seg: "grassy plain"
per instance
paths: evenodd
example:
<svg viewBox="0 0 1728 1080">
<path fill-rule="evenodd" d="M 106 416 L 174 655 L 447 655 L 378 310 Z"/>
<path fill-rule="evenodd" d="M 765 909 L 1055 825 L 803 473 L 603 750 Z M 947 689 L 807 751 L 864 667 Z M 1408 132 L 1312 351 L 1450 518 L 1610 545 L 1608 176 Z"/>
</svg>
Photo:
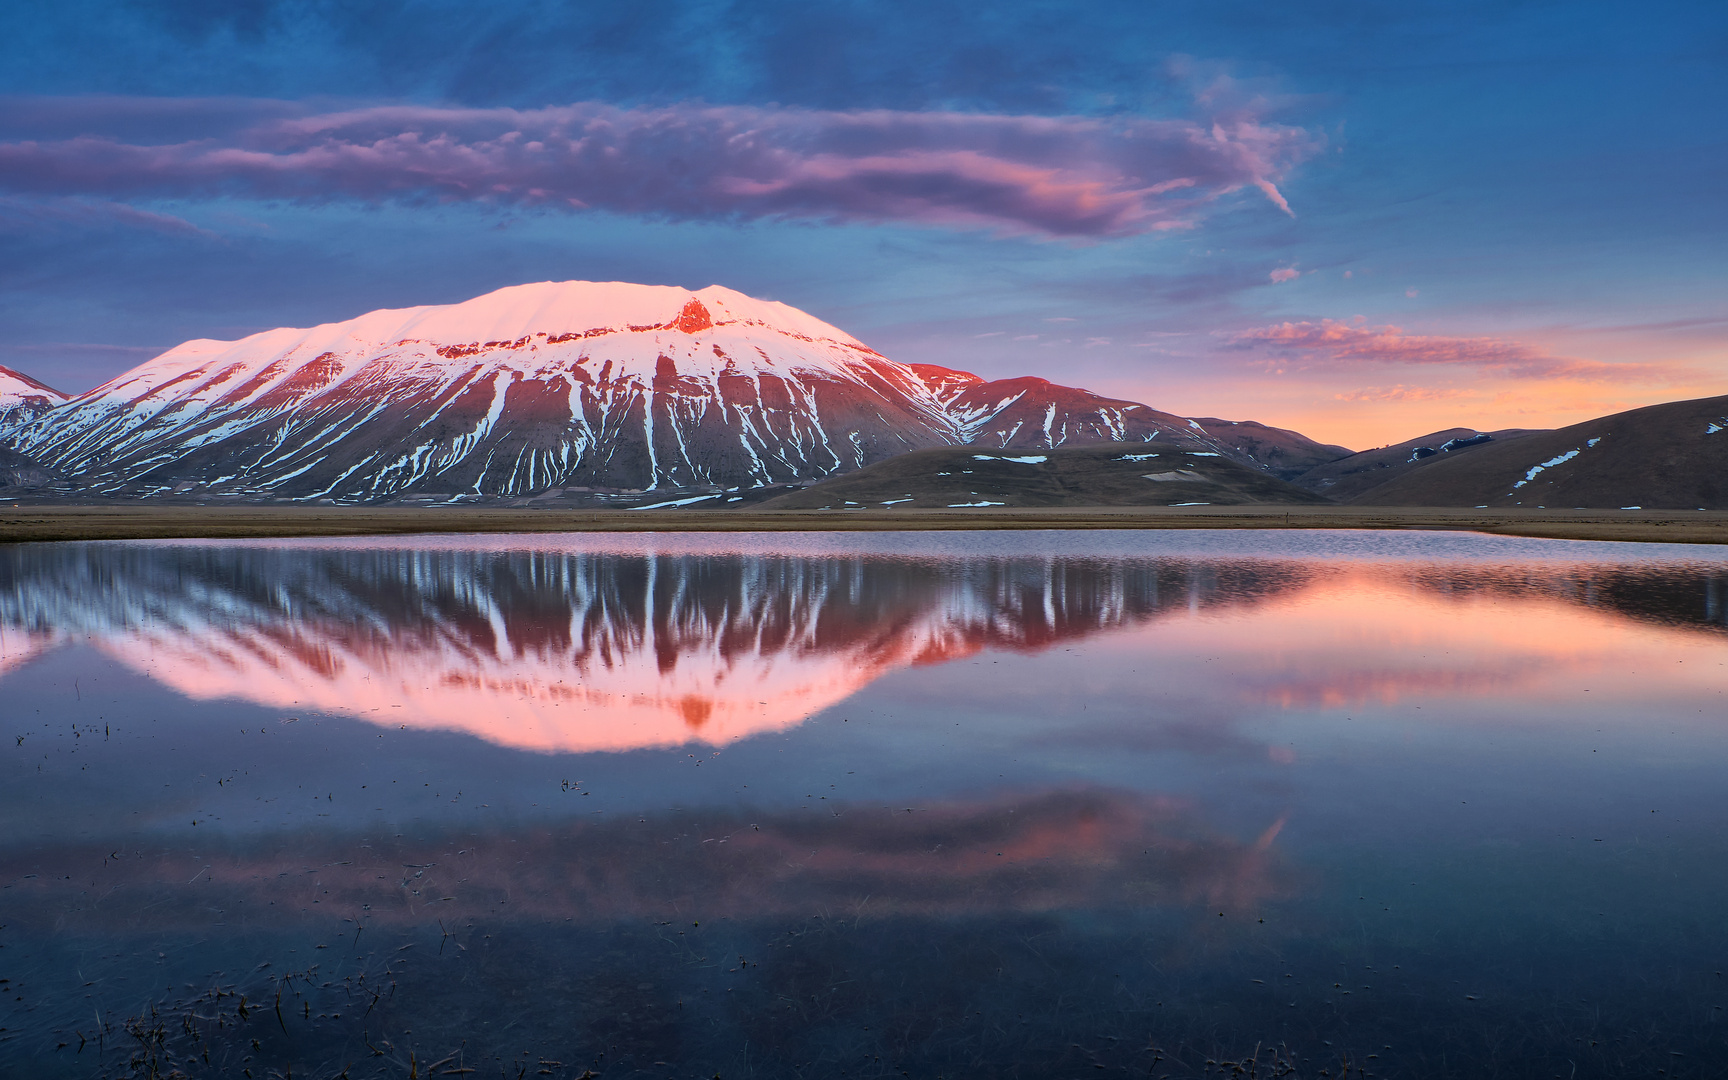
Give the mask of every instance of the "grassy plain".
<svg viewBox="0 0 1728 1080">
<path fill-rule="evenodd" d="M 1097 507 L 1019 507 L 948 509 L 791 510 L 587 510 L 475 507 L 206 506 L 118 504 L 96 505 L 19 505 L 0 509 L 0 542 L 192 538 L 217 539 L 468 533 L 625 532 L 719 532 L 1106 529 L 1442 529 L 1534 537 L 1649 542 L 1728 544 L 1728 511 L 1664 511 L 1491 509 L 1325 506 Z"/>
</svg>

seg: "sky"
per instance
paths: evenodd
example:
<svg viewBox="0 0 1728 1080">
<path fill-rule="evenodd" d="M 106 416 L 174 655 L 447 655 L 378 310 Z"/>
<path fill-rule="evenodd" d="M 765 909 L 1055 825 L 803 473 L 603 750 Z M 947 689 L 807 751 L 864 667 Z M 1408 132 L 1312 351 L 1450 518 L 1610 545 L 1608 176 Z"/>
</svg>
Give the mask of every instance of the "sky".
<svg viewBox="0 0 1728 1080">
<path fill-rule="evenodd" d="M 1260 420 L 1360 450 L 1450 427 L 1551 427 L 1662 400 L 1728 394 L 1728 4 L 1322 0 L 1000 0 L 639 0 L 629 3 L 276 0 L 14 0 L 0 8 L 0 364 L 79 393 L 182 341 L 336 321 L 378 308 L 456 302 L 509 284 L 570 278 L 732 288 L 806 309 L 894 358 L 1004 377 L 1035 375 L 1185 415 Z"/>
</svg>

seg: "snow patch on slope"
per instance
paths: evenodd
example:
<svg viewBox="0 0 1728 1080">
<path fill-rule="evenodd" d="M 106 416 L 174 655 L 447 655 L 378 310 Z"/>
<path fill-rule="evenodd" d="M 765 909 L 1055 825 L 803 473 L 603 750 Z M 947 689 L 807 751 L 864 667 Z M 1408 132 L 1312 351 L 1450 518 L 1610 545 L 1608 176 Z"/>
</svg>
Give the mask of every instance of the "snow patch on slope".
<svg viewBox="0 0 1728 1080">
<path fill-rule="evenodd" d="M 1567 462 L 1579 456 L 1582 450 L 1575 448 L 1531 467 L 1525 475 L 1524 479 L 1514 483 L 1514 488 L 1520 488 L 1524 486 L 1545 470 Z"/>
</svg>

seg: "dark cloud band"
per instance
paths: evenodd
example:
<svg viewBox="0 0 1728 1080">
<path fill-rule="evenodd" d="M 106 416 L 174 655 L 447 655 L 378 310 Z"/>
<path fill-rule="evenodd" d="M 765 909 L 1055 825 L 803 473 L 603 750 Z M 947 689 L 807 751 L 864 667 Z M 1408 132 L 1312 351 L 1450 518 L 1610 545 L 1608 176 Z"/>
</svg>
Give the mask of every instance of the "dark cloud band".
<svg viewBox="0 0 1728 1080">
<path fill-rule="evenodd" d="M 1218 199 L 1252 187 L 1288 214 L 1278 183 L 1321 142 L 1307 130 L 1239 116 L 1207 125 L 1192 121 L 888 111 L 846 112 L 700 105 L 628 110 L 594 103 L 530 110 L 382 106 L 327 112 L 294 112 L 280 102 L 160 101 L 156 113 L 134 99 L 91 99 L 84 108 L 62 99 L 13 110 L 0 145 L 0 189 L 31 196 L 94 196 L 106 199 L 237 197 L 320 203 L 335 201 L 469 202 L 606 211 L 681 220 L 770 218 L 985 228 L 1058 237 L 1110 237 L 1192 227 Z"/>
</svg>

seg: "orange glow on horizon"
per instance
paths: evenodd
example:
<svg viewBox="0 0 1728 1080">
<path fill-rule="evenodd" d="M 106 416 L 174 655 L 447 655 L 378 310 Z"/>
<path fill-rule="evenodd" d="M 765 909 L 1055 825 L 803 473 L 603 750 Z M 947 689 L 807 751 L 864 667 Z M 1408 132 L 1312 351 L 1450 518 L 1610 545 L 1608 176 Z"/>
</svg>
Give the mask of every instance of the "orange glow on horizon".
<svg viewBox="0 0 1728 1080">
<path fill-rule="evenodd" d="M 1251 420 L 1298 432 L 1316 441 L 1361 451 L 1398 443 L 1454 427 L 1488 431 L 1515 428 L 1558 428 L 1649 405 L 1728 394 L 1728 354 L 1728 347 L 1713 344 L 1692 350 L 1671 365 L 1652 368 L 1649 377 L 1608 379 L 1568 374 L 1531 378 L 1464 368 L 1457 365 L 1349 364 L 1318 363 L 1232 377 L 1114 386 L 1108 391 L 1183 416 L 1212 416 L 1228 420 Z M 1671 354 L 1653 345 L 1647 355 Z"/>
<path fill-rule="evenodd" d="M 1099 646 L 1110 652 L 1155 650 L 1178 684 L 1187 672 L 1205 671 L 1207 658 L 1236 653 L 1223 697 L 1242 713 L 1394 709 L 1420 703 L 1444 703 L 1459 710 L 1427 715 L 1427 722 L 1464 723 L 1482 706 L 1532 720 L 1585 685 L 1593 689 L 1598 704 L 1624 696 L 1629 703 L 1648 702 L 1652 686 L 1638 672 L 1666 671 L 1666 685 L 1656 692 L 1696 693 L 1699 687 L 1721 687 L 1722 677 L 1706 665 L 1676 663 L 1697 650 L 1720 650 L 1720 638 L 1640 622 L 1608 609 L 1592 608 L 1554 596 L 1453 596 L 1415 586 L 1407 567 L 1363 566 L 1341 575 L 1316 579 L 1301 590 L 1275 596 L 1237 614 L 1193 618 L 1180 625 L 1154 624 Z"/>
</svg>

